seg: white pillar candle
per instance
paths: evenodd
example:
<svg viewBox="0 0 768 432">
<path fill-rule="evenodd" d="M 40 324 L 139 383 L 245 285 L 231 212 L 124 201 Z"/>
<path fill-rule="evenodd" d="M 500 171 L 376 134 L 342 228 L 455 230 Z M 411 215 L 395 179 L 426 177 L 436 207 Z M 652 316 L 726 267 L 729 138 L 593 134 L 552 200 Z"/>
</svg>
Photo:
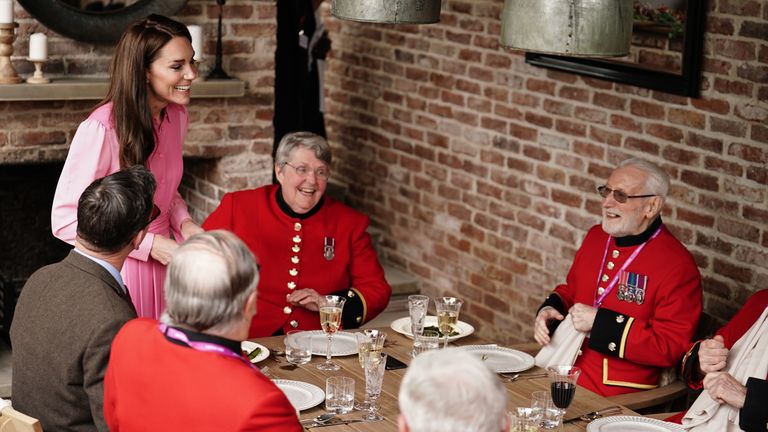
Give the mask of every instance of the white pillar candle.
<svg viewBox="0 0 768 432">
<path fill-rule="evenodd" d="M 14 22 L 13 9 L 13 0 L 0 0 L 0 24 L 8 24 Z"/>
<path fill-rule="evenodd" d="M 47 36 L 42 33 L 35 33 L 30 36 L 29 53 L 29 59 L 32 61 L 43 61 L 47 60 Z"/>
<path fill-rule="evenodd" d="M 202 47 L 202 27 L 198 25 L 189 25 L 188 29 L 190 33 L 192 41 L 192 46 L 195 53 L 194 58 L 199 61 L 203 56 Z"/>
</svg>

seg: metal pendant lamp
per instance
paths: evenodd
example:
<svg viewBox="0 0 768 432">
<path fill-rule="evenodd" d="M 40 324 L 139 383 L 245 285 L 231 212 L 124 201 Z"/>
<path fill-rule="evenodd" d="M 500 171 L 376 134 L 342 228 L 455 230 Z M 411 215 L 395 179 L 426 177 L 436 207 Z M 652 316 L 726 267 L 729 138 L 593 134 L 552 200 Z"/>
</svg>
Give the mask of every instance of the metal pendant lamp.
<svg viewBox="0 0 768 432">
<path fill-rule="evenodd" d="M 441 0 L 332 0 L 331 11 L 332 15 L 340 19 L 364 22 L 399 24 L 427 24 L 439 22 L 440 18 Z"/>
<path fill-rule="evenodd" d="M 508 48 L 527 51 L 568 56 L 605 57 L 624 56 L 628 54 L 631 40 L 633 16 L 633 0 L 505 0 L 502 19 L 501 45 Z"/>
</svg>

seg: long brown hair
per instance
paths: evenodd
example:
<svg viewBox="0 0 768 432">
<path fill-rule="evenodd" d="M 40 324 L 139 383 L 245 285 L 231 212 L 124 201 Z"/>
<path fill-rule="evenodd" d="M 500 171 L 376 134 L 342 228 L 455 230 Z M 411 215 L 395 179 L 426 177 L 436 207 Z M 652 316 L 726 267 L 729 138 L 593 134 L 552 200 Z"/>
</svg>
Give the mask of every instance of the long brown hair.
<svg viewBox="0 0 768 432">
<path fill-rule="evenodd" d="M 148 97 L 148 83 L 146 74 L 151 64 L 157 57 L 161 49 L 174 37 L 184 37 L 191 41 L 191 36 L 186 26 L 176 21 L 161 15 L 152 14 L 146 18 L 133 24 L 124 32 L 119 41 L 112 60 L 110 85 L 107 95 L 100 105 L 112 102 L 112 118 L 120 147 L 120 166 L 124 169 L 138 164 L 145 165 L 155 146 L 152 118 Z"/>
</svg>

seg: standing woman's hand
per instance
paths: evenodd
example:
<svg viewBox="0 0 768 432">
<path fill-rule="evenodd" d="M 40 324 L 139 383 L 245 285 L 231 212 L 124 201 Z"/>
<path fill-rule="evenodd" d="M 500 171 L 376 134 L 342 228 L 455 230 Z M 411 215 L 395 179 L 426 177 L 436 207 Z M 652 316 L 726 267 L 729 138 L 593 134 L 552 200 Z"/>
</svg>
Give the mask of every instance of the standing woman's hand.
<svg viewBox="0 0 768 432">
<path fill-rule="evenodd" d="M 165 236 L 163 236 L 155 233 L 150 253 L 152 258 L 164 265 L 168 265 L 171 260 L 172 255 L 178 246 L 177 242 Z"/>
<path fill-rule="evenodd" d="M 202 228 L 191 219 L 186 219 L 181 223 L 180 230 L 184 242 L 192 236 L 196 234 L 204 232 Z"/>
</svg>

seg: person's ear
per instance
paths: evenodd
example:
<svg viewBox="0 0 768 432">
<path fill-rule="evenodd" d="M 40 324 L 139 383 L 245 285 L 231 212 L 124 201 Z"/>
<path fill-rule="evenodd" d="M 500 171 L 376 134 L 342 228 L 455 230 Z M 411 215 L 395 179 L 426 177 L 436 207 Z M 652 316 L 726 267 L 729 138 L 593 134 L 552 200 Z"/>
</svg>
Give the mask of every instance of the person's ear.
<svg viewBox="0 0 768 432">
<path fill-rule="evenodd" d="M 663 198 L 658 196 L 654 196 L 649 199 L 645 207 L 645 214 L 648 219 L 654 218 L 654 216 L 660 213 L 663 202 Z"/>
<path fill-rule="evenodd" d="M 398 432 L 410 432 L 410 430 L 408 426 L 405 418 L 403 414 L 401 412 L 398 416 Z"/>
<path fill-rule="evenodd" d="M 245 303 L 243 312 L 243 316 L 250 322 L 253 317 L 257 311 L 256 307 L 257 305 L 257 291 L 253 289 L 253 291 L 247 298 Z"/>
<path fill-rule="evenodd" d="M 285 168 L 276 163 L 274 167 L 275 172 L 275 176 L 279 183 L 282 185 L 284 180 L 284 172 Z"/>
</svg>

